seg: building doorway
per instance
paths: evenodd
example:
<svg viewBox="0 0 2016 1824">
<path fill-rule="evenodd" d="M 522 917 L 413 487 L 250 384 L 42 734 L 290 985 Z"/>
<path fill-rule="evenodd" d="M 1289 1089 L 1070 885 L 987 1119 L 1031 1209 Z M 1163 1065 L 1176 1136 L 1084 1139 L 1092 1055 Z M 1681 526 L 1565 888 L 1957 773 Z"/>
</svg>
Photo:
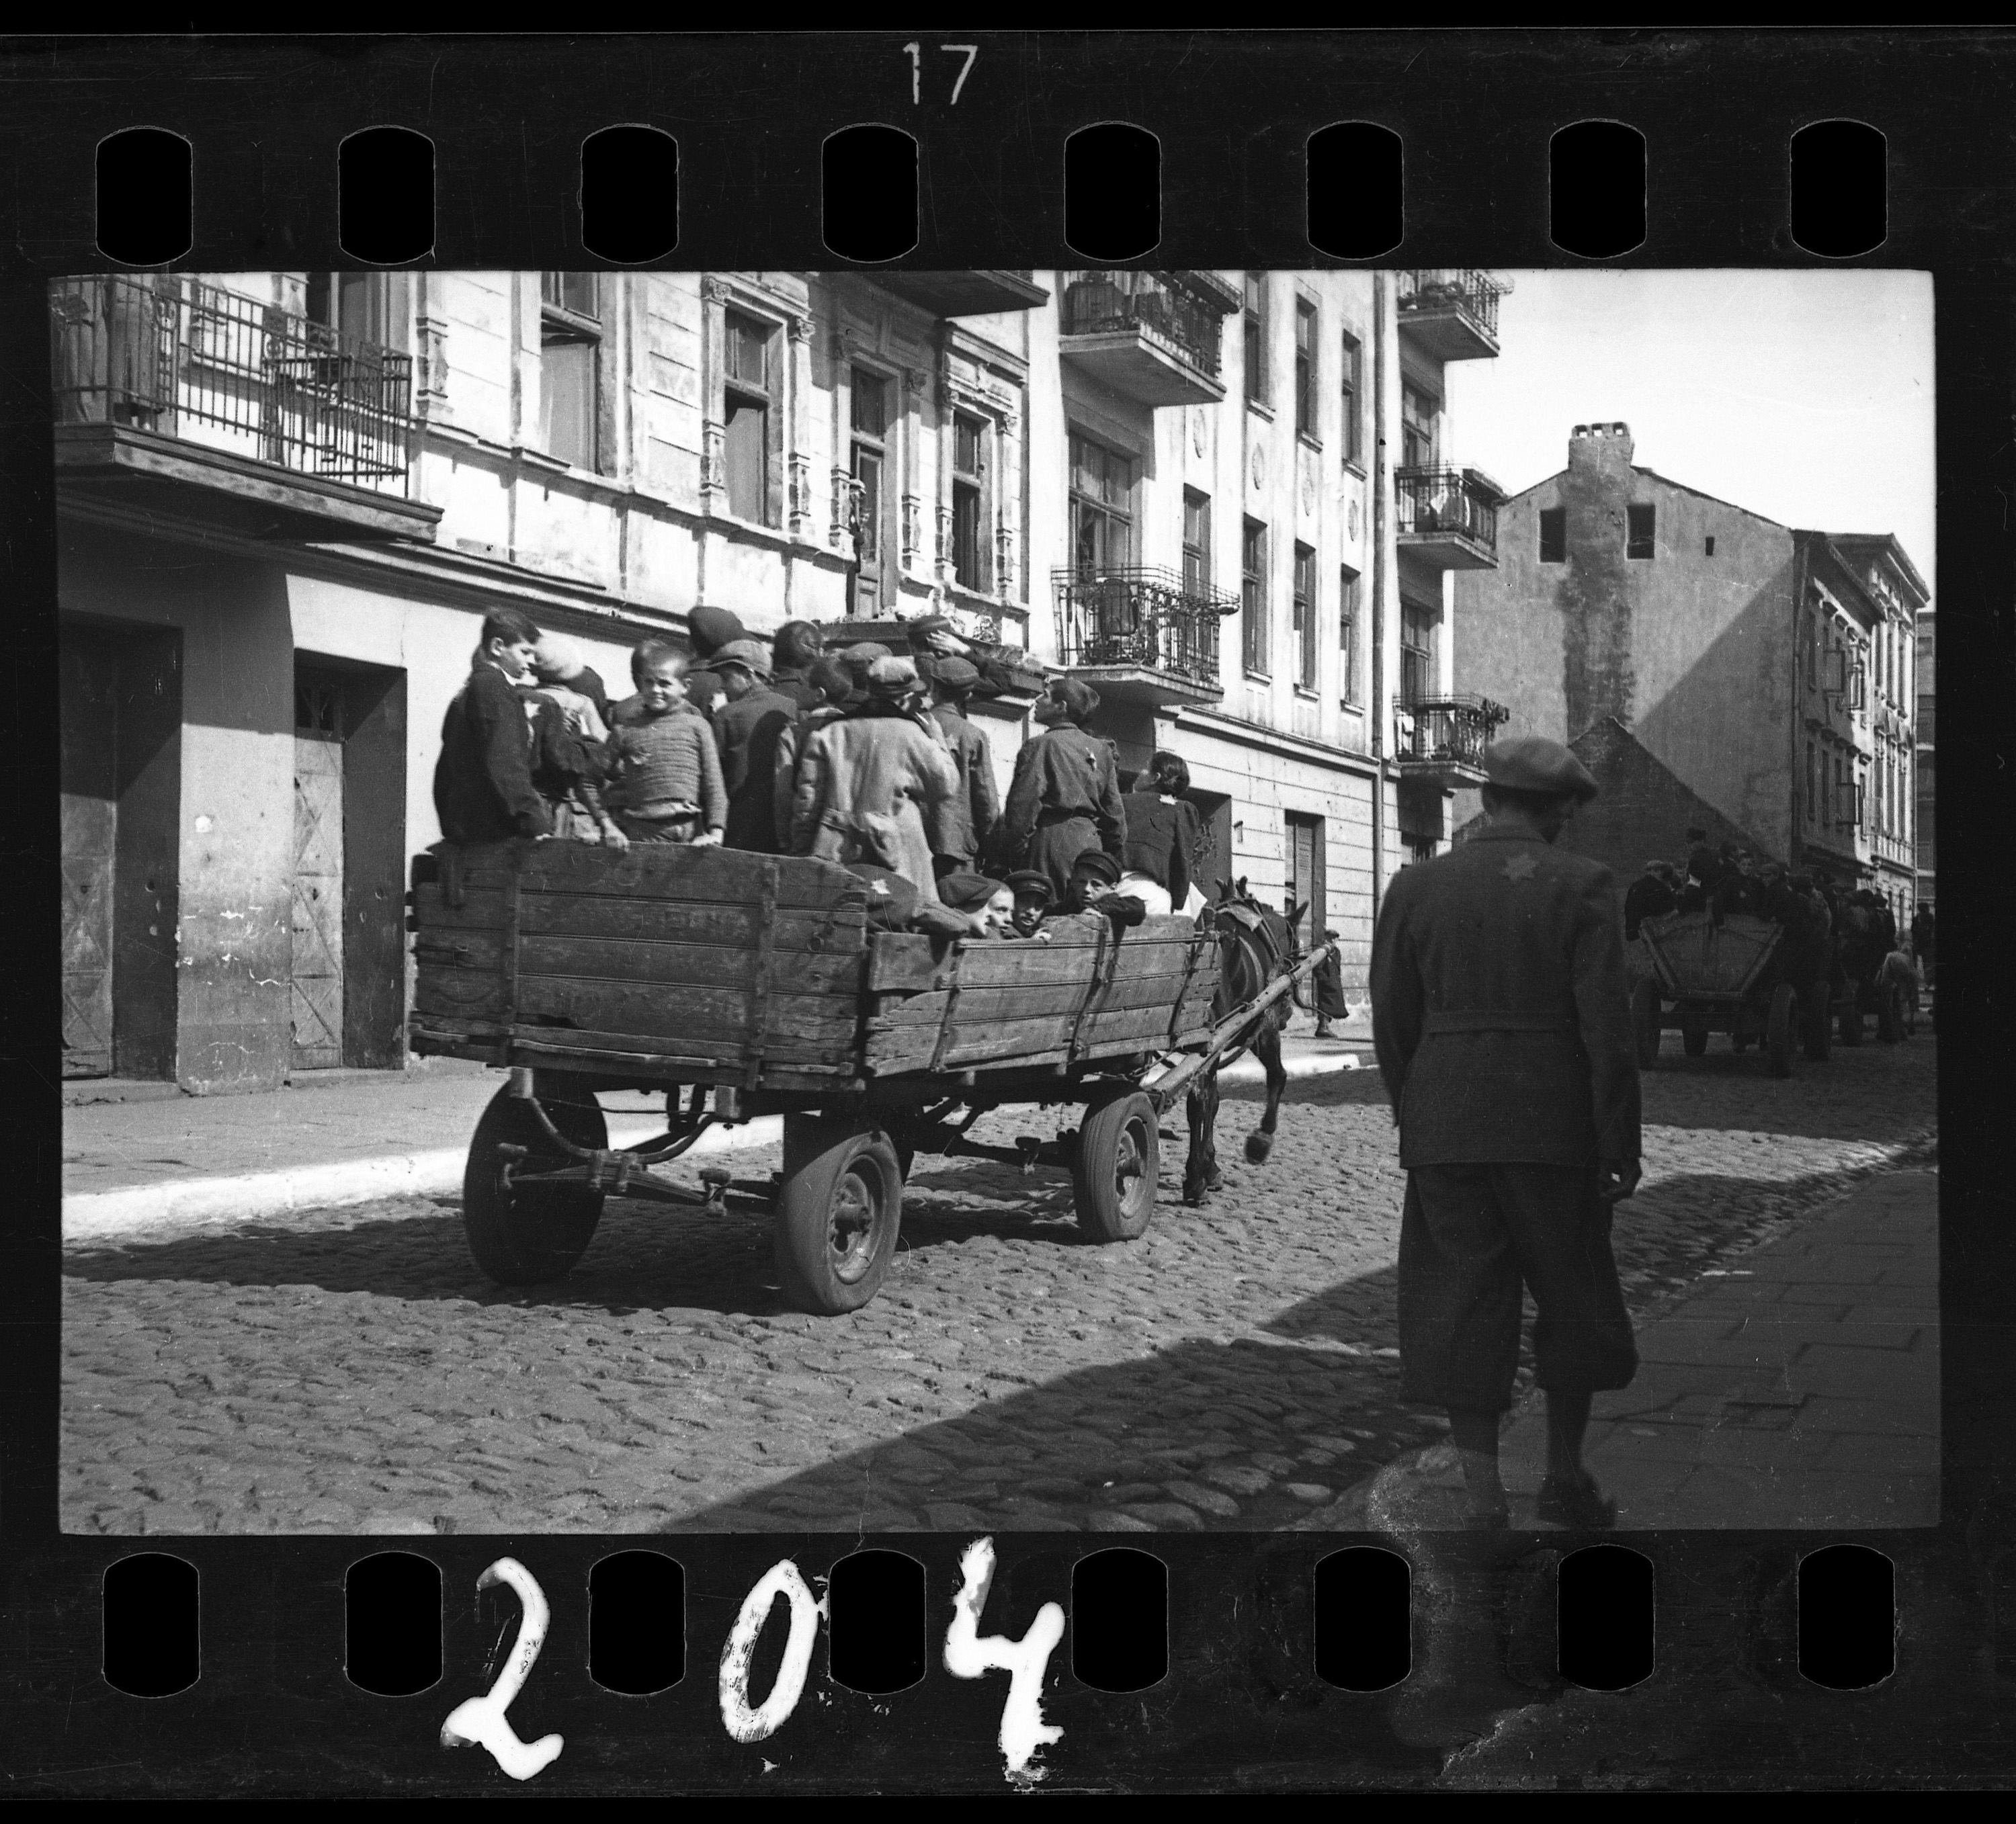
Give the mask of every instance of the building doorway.
<svg viewBox="0 0 2016 1824">
<path fill-rule="evenodd" d="M 1287 825 L 1289 871 L 1287 910 L 1300 905 L 1303 909 L 1296 928 L 1298 942 L 1305 953 L 1319 940 L 1327 916 L 1324 879 L 1324 819 L 1317 816 L 1287 813 Z"/>
<path fill-rule="evenodd" d="M 405 860 L 405 673 L 300 655 L 296 660 L 290 1006 L 291 1070 L 398 1067 L 404 1056 L 405 971 L 402 883 Z"/>
<path fill-rule="evenodd" d="M 299 1070 L 340 1067 L 344 1061 L 344 690 L 341 678 L 297 667 L 293 786 L 293 863 L 291 912 L 290 1069 Z"/>
<path fill-rule="evenodd" d="M 59 666 L 61 918 L 62 1073 L 64 1077 L 172 1077 L 175 1070 L 181 711 L 179 632 L 65 621 L 59 633 Z"/>
</svg>

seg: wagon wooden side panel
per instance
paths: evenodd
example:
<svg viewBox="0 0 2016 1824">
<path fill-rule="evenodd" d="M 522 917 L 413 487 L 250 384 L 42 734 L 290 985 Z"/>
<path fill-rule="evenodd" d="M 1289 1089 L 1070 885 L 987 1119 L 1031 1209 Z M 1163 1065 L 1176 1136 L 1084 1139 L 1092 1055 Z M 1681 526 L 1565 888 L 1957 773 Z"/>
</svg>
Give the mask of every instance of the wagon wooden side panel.
<svg viewBox="0 0 2016 1824">
<path fill-rule="evenodd" d="M 1218 981 L 1217 946 L 1188 919 L 1152 918 L 1115 941 L 1110 920 L 1090 914 L 1047 922 L 1043 938 L 966 942 L 941 948 L 905 935 L 879 936 L 873 940 L 862 1054 L 864 1073 L 877 1076 L 1013 1064 L 1042 1065 L 1158 1051 L 1200 1040 L 1208 1030 Z"/>
<path fill-rule="evenodd" d="M 866 955 L 866 893 L 855 876 L 821 862 L 675 845 L 638 844 L 621 854 L 574 844 L 495 844 L 463 851 L 460 907 L 452 906 L 434 857 L 416 860 L 413 895 L 418 969 L 413 1024 L 416 1049 L 509 1049 L 514 1056 L 591 1069 L 599 1062 L 739 1077 L 753 1085 L 768 1077 L 854 1077 Z"/>
<path fill-rule="evenodd" d="M 1664 991 L 1669 997 L 1705 996 L 1738 998 L 1747 993 L 1762 972 L 1781 934 L 1776 923 L 1733 912 L 1717 924 L 1705 911 L 1647 919 L 1640 926 Z"/>
</svg>

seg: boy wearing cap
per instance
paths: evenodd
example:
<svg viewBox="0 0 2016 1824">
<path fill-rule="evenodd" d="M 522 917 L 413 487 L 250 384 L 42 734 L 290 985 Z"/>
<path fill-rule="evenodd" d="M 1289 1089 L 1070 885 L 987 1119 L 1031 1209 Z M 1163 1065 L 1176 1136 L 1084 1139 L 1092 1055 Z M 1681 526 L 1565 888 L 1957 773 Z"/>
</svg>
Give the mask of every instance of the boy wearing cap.
<svg viewBox="0 0 2016 1824">
<path fill-rule="evenodd" d="M 1613 1203 L 1634 1190 L 1640 1175 L 1640 1097 L 1618 909 L 1607 869 L 1553 845 L 1577 805 L 1596 796 L 1596 782 L 1565 746 L 1537 736 L 1494 743 L 1485 752 L 1487 828 L 1448 854 L 1403 870 L 1391 883 L 1376 930 L 1371 974 L 1375 1047 L 1400 1130 L 1401 1161 L 1409 1175 L 1399 1247 L 1398 1300 L 1405 1398 L 1446 1408 L 1471 1497 L 1471 1524 L 1507 1524 L 1496 1455 L 1499 1417 L 1510 1406 L 1518 1348 L 1522 1282 L 1535 1297 L 1536 1379 L 1548 1398 L 1548 1470 L 1538 1503 L 1543 1520 L 1589 1527 L 1611 1525 L 1616 1511 L 1582 1466 L 1582 1443 L 1593 1391 L 1627 1387 L 1638 1362 L 1609 1240 Z"/>
<path fill-rule="evenodd" d="M 1014 935 L 1025 937 L 1035 935 L 1053 902 L 1056 891 L 1048 874 L 1039 871 L 1025 869 L 1009 873 L 1004 883 L 1014 894 L 1010 923 Z"/>
<path fill-rule="evenodd" d="M 1044 731 L 1021 748 L 1000 822 L 999 851 L 1005 860 L 1047 873 L 1060 900 L 1068 892 L 1074 862 L 1086 850 L 1100 849 L 1120 862 L 1125 840 L 1125 816 L 1111 748 L 1085 732 L 1082 725 L 1097 709 L 1098 693 L 1077 679 L 1052 678 L 1049 694 L 1032 712 Z"/>
<path fill-rule="evenodd" d="M 486 842 L 551 833 L 548 808 L 532 778 L 532 743 L 519 686 L 529 672 L 541 632 L 524 615 L 506 608 L 486 614 L 468 680 L 448 705 L 434 783 L 434 803 L 443 838 L 451 844 Z"/>
<path fill-rule="evenodd" d="M 772 656 L 760 642 L 747 639 L 730 642 L 715 654 L 712 664 L 728 700 L 713 718 L 727 803 L 724 846 L 765 854 L 779 854 L 783 847 L 777 829 L 775 804 L 779 742 L 795 714 L 793 701 L 769 688 Z"/>
<path fill-rule="evenodd" d="M 919 673 L 929 682 L 933 700 L 931 714 L 944 733 L 959 777 L 959 789 L 934 808 L 927 822 L 935 866 L 941 875 L 970 869 L 976 858 L 985 852 L 999 808 L 987 737 L 965 716 L 965 707 L 980 677 L 976 667 L 962 658 L 919 660 Z"/>
<path fill-rule="evenodd" d="M 1062 917 L 1094 911 L 1109 917 L 1118 931 L 1141 924 L 1147 914 L 1144 903 L 1139 897 L 1118 891 L 1122 870 L 1117 860 L 1101 849 L 1089 849 L 1081 853 L 1074 862 L 1064 898 L 1047 916 Z"/>
</svg>

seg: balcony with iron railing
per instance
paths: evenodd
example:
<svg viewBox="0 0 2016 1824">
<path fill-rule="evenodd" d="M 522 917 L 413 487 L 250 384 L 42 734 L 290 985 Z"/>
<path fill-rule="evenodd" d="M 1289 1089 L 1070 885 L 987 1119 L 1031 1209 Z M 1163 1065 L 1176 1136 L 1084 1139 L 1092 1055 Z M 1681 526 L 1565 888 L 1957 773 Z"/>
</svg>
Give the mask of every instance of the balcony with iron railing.
<svg viewBox="0 0 2016 1824">
<path fill-rule="evenodd" d="M 429 536 L 440 509 L 409 499 L 412 461 L 412 358 L 292 312 L 185 275 L 144 274 L 70 278 L 52 283 L 50 307 L 57 467 L 66 480 L 153 511 L 224 516 L 285 535 L 326 536 L 332 520 L 352 534 Z"/>
<path fill-rule="evenodd" d="M 1402 269 L 1398 276 L 1396 322 L 1399 332 L 1411 337 L 1424 352 L 1442 362 L 1494 358 L 1499 354 L 1498 314 L 1499 299 L 1512 288 L 1505 279 L 1480 269 Z"/>
<path fill-rule="evenodd" d="M 1168 570 L 1149 566 L 1091 570 L 1060 569 L 1051 573 L 1057 614 L 1058 663 L 1114 699 L 1165 705 L 1209 703 L 1222 695 L 1219 670 L 1220 621 L 1238 610 L 1236 599 Z"/>
<path fill-rule="evenodd" d="M 1509 710 L 1487 698 L 1471 696 L 1452 696 L 1404 700 L 1395 705 L 1394 754 L 1402 779 L 1420 779 L 1450 788 L 1480 786 L 1485 781 L 1482 757 L 1496 729 L 1509 718 Z"/>
<path fill-rule="evenodd" d="M 1397 548 L 1438 570 L 1469 570 L 1496 567 L 1497 509 L 1506 497 L 1491 479 L 1474 469 L 1436 466 L 1399 467 L 1394 471 L 1396 499 L 1395 531 Z"/>
<path fill-rule="evenodd" d="M 1128 398 L 1152 407 L 1215 403 L 1225 396 L 1220 375 L 1222 321 L 1233 305 L 1222 285 L 1186 272 L 1125 270 L 1077 271 L 1065 275 L 1060 324 L 1060 355 Z"/>
</svg>

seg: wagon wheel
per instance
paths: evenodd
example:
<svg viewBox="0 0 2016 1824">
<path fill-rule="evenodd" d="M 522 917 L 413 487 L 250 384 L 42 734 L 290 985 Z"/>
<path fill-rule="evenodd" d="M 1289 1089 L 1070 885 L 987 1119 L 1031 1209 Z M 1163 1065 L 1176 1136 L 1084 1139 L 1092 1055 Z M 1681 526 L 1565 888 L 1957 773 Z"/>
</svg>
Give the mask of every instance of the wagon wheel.
<svg viewBox="0 0 2016 1824">
<path fill-rule="evenodd" d="M 1709 1032 L 1707 1015 L 1700 1012 L 1683 1013 L 1680 1024 L 1685 1055 L 1690 1057 L 1704 1056 L 1707 1048 Z"/>
<path fill-rule="evenodd" d="M 1810 1062 L 1826 1062 L 1831 1055 L 1834 1024 L 1830 1015 L 1827 983 L 1823 980 L 1815 983 L 1803 1005 L 1808 1009 L 1805 1018 L 1805 1055 Z"/>
<path fill-rule="evenodd" d="M 1657 985 L 1649 978 L 1641 978 L 1633 988 L 1632 996 L 1632 1018 L 1638 1063 L 1641 1068 L 1651 1067 L 1658 1056 L 1661 1039 L 1660 1002 Z"/>
<path fill-rule="evenodd" d="M 550 1185 L 523 1181 L 523 1175 L 572 1164 L 549 1139 L 527 1100 L 512 1095 L 507 1087 L 492 1097 L 472 1137 L 463 1183 L 463 1214 L 467 1243 L 477 1265 L 492 1279 L 504 1285 L 535 1285 L 556 1280 L 571 1269 L 583 1254 L 599 1222 L 605 1197 L 579 1182 Z M 607 1149 L 607 1122 L 591 1094 L 578 1089 L 553 1094 L 549 1088 L 539 1103 L 560 1134 L 579 1147 Z M 506 1144 L 527 1149 L 523 1159 L 507 1158 L 499 1151 Z"/>
<path fill-rule="evenodd" d="M 1879 1041 L 1887 1044 L 1895 1044 L 1903 1036 L 1903 991 L 1899 984 L 1892 982 L 1881 986 L 1877 1016 L 1877 1031 Z"/>
<path fill-rule="evenodd" d="M 786 1118 L 785 1171 L 775 1207 L 774 1257 L 784 1294 L 797 1308 L 819 1315 L 835 1315 L 859 1308 L 874 1297 L 894 1257 L 900 1227 L 902 1172 L 895 1148 L 883 1131 L 794 1114 Z"/>
<path fill-rule="evenodd" d="M 1773 989 L 1766 1026 L 1764 1050 L 1769 1072 L 1777 1077 L 1789 1077 L 1793 1074 L 1798 1026 L 1798 998 L 1795 990 L 1789 983 L 1780 983 Z"/>
<path fill-rule="evenodd" d="M 1082 1127 L 1073 1168 L 1075 1205 L 1080 1226 L 1097 1242 L 1114 1242 L 1136 1239 L 1145 1231 L 1152 1217 L 1159 1176 L 1160 1122 L 1150 1098 L 1138 1092 L 1120 1095 L 1089 1111 Z"/>
</svg>

